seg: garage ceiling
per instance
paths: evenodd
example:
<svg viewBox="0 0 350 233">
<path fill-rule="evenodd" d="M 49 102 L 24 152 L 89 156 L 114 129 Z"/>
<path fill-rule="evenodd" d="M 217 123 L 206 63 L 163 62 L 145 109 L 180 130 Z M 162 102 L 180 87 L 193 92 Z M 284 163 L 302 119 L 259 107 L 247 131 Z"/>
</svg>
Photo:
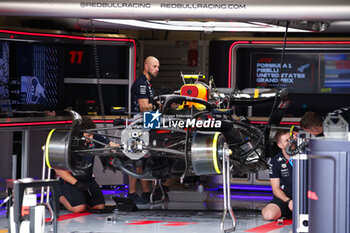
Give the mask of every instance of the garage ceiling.
<svg viewBox="0 0 350 233">
<path fill-rule="evenodd" d="M 248 0 L 240 1 L 218 0 L 193 0 L 189 2 L 185 0 L 155 0 L 129 1 L 101 0 L 93 1 L 71 0 L 57 0 L 53 1 L 43 0 L 24 0 L 20 1 L 2 0 L 0 4 L 0 27 L 27 27 L 53 29 L 75 30 L 94 29 L 98 31 L 119 30 L 156 30 L 179 31 L 195 31 L 207 33 L 218 32 L 284 32 L 286 21 L 289 21 L 289 32 L 295 32 L 350 33 L 350 4 L 348 0 L 335 0 L 331 1 L 321 0 L 296 0 L 292 2 L 288 0 Z"/>
</svg>

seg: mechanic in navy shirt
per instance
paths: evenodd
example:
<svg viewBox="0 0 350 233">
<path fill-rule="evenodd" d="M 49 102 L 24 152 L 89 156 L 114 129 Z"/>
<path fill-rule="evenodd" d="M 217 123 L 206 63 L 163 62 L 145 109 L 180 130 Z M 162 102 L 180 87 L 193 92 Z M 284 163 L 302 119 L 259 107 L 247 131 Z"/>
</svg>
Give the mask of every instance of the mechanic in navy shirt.
<svg viewBox="0 0 350 233">
<path fill-rule="evenodd" d="M 144 68 L 143 73 L 139 77 L 133 84 L 131 88 L 131 111 L 141 113 L 145 111 L 151 111 L 153 107 L 152 105 L 154 97 L 154 90 L 151 83 L 152 79 L 157 77 L 158 75 L 160 63 L 159 63 L 158 59 L 152 56 L 148 56 L 144 62 Z M 141 184 L 143 192 L 141 198 L 136 192 L 136 186 L 137 180 L 135 177 L 129 176 L 129 189 L 128 198 L 133 200 L 137 204 L 145 204 L 150 201 L 150 193 L 149 182 L 145 180 L 141 180 Z M 136 163 L 136 173 L 142 173 L 142 163 Z"/>
<path fill-rule="evenodd" d="M 144 64 L 144 71 L 139 77 L 133 84 L 131 88 L 131 112 L 141 112 L 148 111 L 152 110 L 152 104 L 154 97 L 154 90 L 151 83 L 152 78 L 156 78 L 158 74 L 159 70 L 159 63 L 158 59 L 152 56 L 150 56 L 145 59 Z"/>
<path fill-rule="evenodd" d="M 282 217 L 291 218 L 292 216 L 293 205 L 292 196 L 292 169 L 293 165 L 290 156 L 286 153 L 286 149 L 290 135 L 289 131 L 285 130 L 281 130 L 276 132 L 275 138 L 278 146 L 281 150 L 281 152 L 274 156 L 271 160 L 269 166 L 270 181 L 273 193 L 273 198 L 268 205 L 265 206 L 262 210 L 262 215 L 265 220 L 274 220 L 278 219 Z"/>
<path fill-rule="evenodd" d="M 93 175 L 93 168 L 95 156 L 91 155 L 85 155 L 81 162 L 84 164 L 83 173 L 84 174 L 74 175 L 69 172 L 70 171 L 55 169 L 55 171 L 59 176 L 60 195 L 59 200 L 62 205 L 68 210 L 75 213 L 79 213 L 84 211 L 88 208 L 98 210 L 104 209 L 105 201 L 102 192 L 99 187 Z M 100 148 L 104 146 L 93 142 L 88 138 L 92 138 L 105 144 L 108 144 L 112 146 L 119 146 L 114 143 L 109 141 L 106 137 L 96 134 L 94 135 L 90 133 L 83 133 L 83 135 L 86 139 L 85 144 L 86 149 Z M 95 124 L 91 118 L 82 116 L 82 122 L 80 126 L 81 130 L 84 130 L 96 128 Z"/>
</svg>

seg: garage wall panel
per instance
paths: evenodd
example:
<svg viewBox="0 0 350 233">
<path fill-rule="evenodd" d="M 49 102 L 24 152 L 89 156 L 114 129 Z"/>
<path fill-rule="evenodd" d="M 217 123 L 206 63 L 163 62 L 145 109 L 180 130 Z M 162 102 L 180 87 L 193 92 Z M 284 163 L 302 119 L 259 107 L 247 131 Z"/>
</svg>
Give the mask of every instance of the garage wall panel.
<svg viewBox="0 0 350 233">
<path fill-rule="evenodd" d="M 151 55 L 157 57 L 160 62 L 160 69 L 158 77 L 152 80 L 157 95 L 158 94 L 167 94 L 175 90 L 179 90 L 183 82 L 180 75 L 180 71 L 184 74 L 196 74 L 200 73 L 206 75 L 208 78 L 208 60 L 207 62 L 209 41 L 197 41 L 198 59 L 198 66 L 188 66 L 188 52 L 191 46 L 191 41 L 142 41 L 140 51 L 141 49 L 140 62 L 140 70 L 143 71 L 143 62 L 144 58 Z"/>
<path fill-rule="evenodd" d="M 0 132 L 0 140 L 2 145 L 1 148 L 0 157 L 1 161 L 0 166 L 0 199 L 4 198 L 6 195 L 6 179 L 8 179 L 12 178 L 12 164 L 13 146 L 12 148 L 13 142 L 13 133 L 11 132 Z"/>
</svg>

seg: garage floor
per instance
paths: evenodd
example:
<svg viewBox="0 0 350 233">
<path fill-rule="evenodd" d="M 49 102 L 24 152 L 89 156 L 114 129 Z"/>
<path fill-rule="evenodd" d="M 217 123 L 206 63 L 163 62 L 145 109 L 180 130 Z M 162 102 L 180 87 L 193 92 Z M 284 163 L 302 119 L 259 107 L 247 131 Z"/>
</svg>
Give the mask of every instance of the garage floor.
<svg viewBox="0 0 350 233">
<path fill-rule="evenodd" d="M 189 190 L 184 191 L 170 191 L 169 196 L 170 202 L 142 205 L 138 205 L 138 211 L 126 212 L 115 209 L 113 213 L 95 214 L 89 213 L 73 214 L 65 210 L 61 210 L 58 225 L 58 232 L 63 233 L 101 233 L 108 232 L 139 233 L 151 232 L 156 233 L 178 233 L 182 232 L 201 233 L 221 232 L 220 227 L 220 222 L 222 214 L 223 199 L 221 190 L 207 190 L 202 194 Z M 292 221 L 288 219 L 283 221 L 283 223 L 264 221 L 261 216 L 260 209 L 272 198 L 271 193 L 267 192 L 247 192 L 243 190 L 231 193 L 231 197 L 234 214 L 236 218 L 236 233 L 250 232 L 292 233 Z M 112 199 L 114 195 L 122 197 L 126 194 L 119 191 L 104 191 L 107 206 L 116 204 Z M 7 232 L 7 227 L 6 210 L 2 208 L 0 214 L 0 233 Z M 228 215 L 225 222 L 225 228 L 232 226 L 231 220 Z M 52 232 L 52 227 L 48 224 L 45 228 L 45 232 Z"/>
</svg>

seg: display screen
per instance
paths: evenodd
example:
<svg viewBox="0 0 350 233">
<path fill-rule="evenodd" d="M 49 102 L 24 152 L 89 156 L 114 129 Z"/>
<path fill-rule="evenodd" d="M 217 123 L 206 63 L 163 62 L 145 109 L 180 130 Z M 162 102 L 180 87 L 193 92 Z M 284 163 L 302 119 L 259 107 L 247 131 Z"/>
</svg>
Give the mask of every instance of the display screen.
<svg viewBox="0 0 350 233">
<path fill-rule="evenodd" d="M 21 97 L 21 101 L 19 101 L 23 104 L 41 104 L 42 106 L 46 106 L 46 100 L 47 98 L 45 94 L 45 80 L 44 78 L 40 78 L 33 76 L 22 76 L 21 79 L 20 89 Z"/>
<path fill-rule="evenodd" d="M 90 56 L 90 51 L 89 46 L 85 45 L 67 45 L 65 49 L 65 77 L 87 78 L 92 71 L 89 70 Z"/>
<path fill-rule="evenodd" d="M 322 54 L 321 57 L 321 82 L 320 93 L 350 93 L 350 54 L 341 53 L 343 54 L 334 54 L 330 53 L 328 54 Z"/>
<path fill-rule="evenodd" d="M 7 42 L 0 42 L 0 100 L 3 99 L 8 99 L 9 97 L 9 51 L 9 47 Z"/>
<path fill-rule="evenodd" d="M 64 49 L 65 51 L 65 78 L 96 78 L 97 76 L 96 70 L 98 69 L 100 78 L 111 79 L 128 79 L 129 73 L 129 58 L 129 46 L 97 45 L 94 49 L 94 45 L 66 45 Z"/>
<path fill-rule="evenodd" d="M 350 48 L 336 48 L 331 45 L 327 48 L 308 47 L 300 48 L 297 46 L 287 48 L 284 55 L 284 60 L 282 68 L 282 87 L 288 88 L 289 93 L 287 97 L 291 102 L 287 110 L 286 115 L 300 117 L 304 115 L 306 111 L 314 111 L 322 114 L 326 114 L 333 111 L 338 108 L 348 106 L 348 96 L 350 93 Z M 246 88 L 254 88 L 261 87 L 276 88 L 279 74 L 281 70 L 280 63 L 282 50 L 279 48 L 264 47 L 248 45 L 250 46 L 238 48 L 236 52 L 236 77 L 235 88 L 242 90 Z M 269 116 L 271 106 L 266 105 L 257 105 L 253 107 L 253 116 Z M 237 106 L 241 110 L 240 114 L 246 114 L 248 109 L 244 106 Z"/>
<path fill-rule="evenodd" d="M 251 53 L 251 87 L 255 87 L 276 88 L 279 81 L 279 74 L 281 71 L 281 81 L 280 88 L 288 88 L 290 93 L 318 93 L 318 60 L 319 56 L 316 54 L 301 53 L 297 54 L 293 54 L 289 53 L 284 55 L 284 61 L 281 68 L 281 54 L 265 53 Z"/>
<path fill-rule="evenodd" d="M 35 110 L 42 109 L 55 109 L 59 105 L 59 101 L 61 90 L 59 82 L 60 82 L 60 77 L 59 77 L 61 65 L 59 54 L 61 47 L 53 44 L 31 43 L 17 43 L 12 45 L 13 53 L 16 62 L 11 65 L 16 68 L 16 76 L 11 77 L 11 100 L 13 104 L 16 104 L 16 109 L 22 109 L 31 110 L 35 104 Z"/>
</svg>

